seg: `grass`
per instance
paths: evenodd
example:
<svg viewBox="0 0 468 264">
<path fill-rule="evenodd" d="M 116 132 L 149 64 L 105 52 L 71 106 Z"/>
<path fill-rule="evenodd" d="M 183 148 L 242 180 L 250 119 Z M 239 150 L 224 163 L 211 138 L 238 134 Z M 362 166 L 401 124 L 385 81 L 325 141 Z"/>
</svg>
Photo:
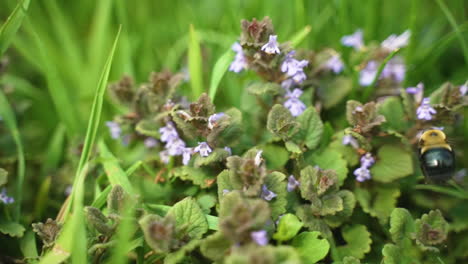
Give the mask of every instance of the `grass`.
<svg viewBox="0 0 468 264">
<path fill-rule="evenodd" d="M 465 82 L 468 70 L 467 19 L 467 7 L 463 0 L 443 1 L 402 0 L 388 1 L 363 0 L 358 4 L 348 0 L 242 1 L 229 0 L 219 1 L 202 0 L 197 2 L 140 0 L 138 6 L 123 0 L 86 0 L 73 2 L 55 1 L 4 0 L 0 14 L 3 24 L 0 30 L 0 56 L 6 54 L 11 62 L 9 73 L 2 77 L 1 84 L 14 84 L 14 91 L 0 91 L 0 115 L 7 130 L 0 138 L 0 149 L 7 149 L 5 156 L 16 161 L 16 175 L 10 178 L 14 184 L 15 206 L 12 219 L 28 227 L 33 222 L 42 221 L 46 217 L 55 217 L 60 209 L 65 228 L 59 239 L 57 250 L 45 256 L 41 263 L 58 263 L 71 256 L 73 263 L 84 263 L 86 252 L 83 206 L 89 203 L 101 208 L 111 187 L 99 186 L 98 180 L 87 179 L 88 170 L 98 162 L 103 164 L 106 177 L 112 185 L 119 184 L 130 193 L 137 193 L 141 187 L 131 183 L 128 176 L 146 165 L 137 159 L 143 156 L 142 149 L 126 154 L 126 149 L 108 140 L 101 131 L 103 120 L 110 120 L 119 109 L 106 93 L 107 82 L 116 80 L 124 74 L 132 75 L 138 83 L 146 80 L 150 72 L 166 69 L 177 71 L 188 70 L 191 82 L 185 86 L 184 94 L 193 100 L 206 91 L 221 110 L 242 106 L 242 89 L 252 75 L 237 76 L 227 71 L 234 55 L 230 48 L 240 32 L 239 21 L 244 18 L 271 16 L 280 40 L 290 39 L 293 47 L 319 49 L 330 46 L 340 50 L 339 38 L 360 28 L 364 29 L 366 42 L 373 40 L 381 41 L 392 33 L 400 33 L 409 28 L 412 32 L 410 47 L 400 53 L 408 64 L 407 87 L 423 81 L 430 92 L 447 80 L 460 84 Z M 127 233 L 135 227 L 128 220 L 118 234 L 122 239 L 113 253 L 115 262 L 121 263 L 125 250 L 133 246 Z M 33 237 L 29 231 L 21 242 L 21 251 L 31 257 L 38 254 Z M 62 187 L 73 182 L 73 194 L 64 203 Z M 75 172 L 60 173 L 66 159 Z M 429 186 L 417 186 L 422 190 L 451 191 Z M 370 88 L 364 92 L 364 98 L 368 98 L 383 66 Z M 95 184 L 91 190 L 96 190 L 91 202 L 87 185 Z M 75 153 L 80 141 L 84 142 L 79 156 Z M 96 144 L 101 155 L 94 161 Z M 210 219 L 212 230 L 216 219 Z M 392 53 L 386 60 L 390 60 L 396 53 Z M 459 193 L 451 193 L 460 197 L 466 197 Z M 463 128 L 468 132 L 468 121 Z M 55 182 L 61 189 L 54 189 Z M 128 215 L 135 213 L 128 209 Z"/>
</svg>

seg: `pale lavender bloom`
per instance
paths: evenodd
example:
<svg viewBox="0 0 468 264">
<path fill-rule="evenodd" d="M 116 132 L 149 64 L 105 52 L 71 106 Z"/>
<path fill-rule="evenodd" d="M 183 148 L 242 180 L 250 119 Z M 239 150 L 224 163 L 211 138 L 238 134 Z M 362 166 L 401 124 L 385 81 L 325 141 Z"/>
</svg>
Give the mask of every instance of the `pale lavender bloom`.
<svg viewBox="0 0 468 264">
<path fill-rule="evenodd" d="M 196 148 L 195 146 L 194 152 L 198 152 L 203 157 L 207 157 L 212 151 L 212 150 L 209 145 L 205 142 L 199 142 L 199 144 Z"/>
<path fill-rule="evenodd" d="M 262 185 L 262 189 L 261 198 L 267 201 L 270 201 L 277 196 L 277 194 L 268 189 L 266 185 L 264 185 L 266 184 Z"/>
<path fill-rule="evenodd" d="M 357 140 L 351 135 L 348 134 L 343 136 L 342 143 L 344 145 L 350 145 L 354 148 L 357 149 L 359 148 L 359 144 Z"/>
<path fill-rule="evenodd" d="M 111 121 L 107 121 L 106 124 L 106 125 L 109 129 L 110 134 L 113 139 L 119 139 L 122 131 L 120 125 L 116 122 Z"/>
<path fill-rule="evenodd" d="M 184 148 L 182 152 L 182 162 L 184 165 L 188 165 L 189 162 L 191 158 L 191 156 L 193 153 L 193 149 L 191 148 Z"/>
<path fill-rule="evenodd" d="M 424 84 L 420 82 L 421 83 L 418 83 L 416 87 L 410 87 L 406 89 L 406 92 L 410 94 L 413 94 L 416 102 L 419 103 L 421 102 L 423 98 L 424 88 Z"/>
<path fill-rule="evenodd" d="M 65 196 L 69 196 L 72 192 L 73 188 L 72 189 L 72 185 L 68 185 L 68 187 L 67 185 L 64 191 Z"/>
<path fill-rule="evenodd" d="M 254 163 L 256 166 L 260 166 L 261 162 L 262 162 L 262 158 L 261 156 L 263 152 L 263 150 L 259 150 L 259 152 L 258 150 L 254 159 Z"/>
<path fill-rule="evenodd" d="M 6 192 L 6 188 L 3 188 L 1 193 L 0 194 L 0 201 L 1 201 L 5 204 L 10 204 L 14 202 L 14 198 L 13 197 L 9 197 Z"/>
<path fill-rule="evenodd" d="M 371 175 L 369 170 L 368 168 L 360 167 L 361 168 L 357 168 L 354 172 L 355 177 L 356 175 L 356 180 L 360 182 L 371 179 Z"/>
<path fill-rule="evenodd" d="M 216 122 L 225 115 L 224 113 L 220 112 L 221 113 L 216 113 L 212 115 L 208 118 L 208 127 L 209 129 L 213 129 L 216 125 L 217 124 Z"/>
<path fill-rule="evenodd" d="M 161 162 L 165 163 L 165 164 L 169 163 L 169 160 L 170 156 L 168 151 L 166 150 L 164 151 L 162 151 L 159 153 Z"/>
<path fill-rule="evenodd" d="M 154 148 L 157 144 L 157 140 L 155 138 L 151 137 L 147 137 L 144 141 L 144 145 L 148 148 Z"/>
<path fill-rule="evenodd" d="M 406 67 L 402 60 L 398 58 L 394 58 L 389 61 L 385 66 L 380 77 L 381 78 L 391 78 L 397 81 L 397 82 L 401 82 L 404 80 L 406 72 Z"/>
<path fill-rule="evenodd" d="M 301 83 L 307 79 L 307 78 L 306 74 L 302 71 L 298 71 L 292 78 L 296 83 Z"/>
<path fill-rule="evenodd" d="M 417 109 L 417 118 L 421 120 L 432 120 L 433 115 L 437 113 L 435 109 L 431 107 L 430 103 L 430 99 L 426 97 L 426 98 L 423 99 L 421 104 Z"/>
<path fill-rule="evenodd" d="M 242 46 L 237 42 L 235 42 L 232 46 L 232 50 L 236 52 L 236 55 L 233 62 L 231 64 L 228 70 L 238 73 L 245 69 L 247 69 L 248 64 L 247 63 L 247 59 L 246 59 L 242 49 Z"/>
<path fill-rule="evenodd" d="M 440 130 L 443 131 L 444 129 L 444 127 L 439 127 L 433 126 L 432 129 Z"/>
<path fill-rule="evenodd" d="M 229 193 L 231 191 L 227 189 L 223 189 L 223 196 Z"/>
<path fill-rule="evenodd" d="M 361 112 L 361 114 L 364 110 L 362 106 L 358 106 L 353 110 L 353 114 L 355 114 L 357 112 Z"/>
<path fill-rule="evenodd" d="M 456 180 L 458 182 L 462 182 L 466 176 L 467 174 L 467 170 L 468 169 L 464 168 L 455 173 L 454 177 L 453 175 L 454 180 Z"/>
<path fill-rule="evenodd" d="M 160 132 L 161 136 L 160 140 L 163 142 L 168 142 L 173 141 L 180 138 L 179 137 L 179 136 L 176 129 L 175 128 L 173 123 L 171 122 L 167 122 L 166 126 L 159 129 L 159 134 Z"/>
<path fill-rule="evenodd" d="M 268 43 L 267 43 L 261 47 L 261 50 L 268 54 L 279 54 L 280 52 L 278 45 L 277 39 L 277 35 L 271 35 L 270 34 Z"/>
<path fill-rule="evenodd" d="M 378 69 L 378 65 L 376 61 L 369 61 L 364 69 L 361 70 L 359 80 L 360 85 L 364 86 L 368 86 L 372 84 L 372 83 L 376 77 Z"/>
<path fill-rule="evenodd" d="M 281 82 L 281 87 L 287 91 L 290 90 L 291 87 L 295 84 L 293 80 L 291 79 L 287 79 Z"/>
<path fill-rule="evenodd" d="M 182 139 L 178 138 L 176 138 L 171 141 L 167 142 L 165 146 L 166 150 L 167 150 L 169 155 L 171 156 L 175 156 L 182 155 L 185 148 L 185 143 Z"/>
<path fill-rule="evenodd" d="M 339 55 L 336 54 L 331 57 L 325 62 L 325 66 L 326 68 L 331 70 L 336 74 L 340 73 L 343 70 L 344 66 L 344 65 Z"/>
<path fill-rule="evenodd" d="M 290 75 L 292 74 L 289 74 L 290 70 L 294 70 L 298 61 L 293 57 L 295 55 L 295 51 L 293 50 L 287 54 L 281 66 L 281 71 L 283 72 L 287 72 L 289 76 Z M 293 72 L 292 76 L 294 74 Z"/>
<path fill-rule="evenodd" d="M 251 237 L 253 241 L 257 244 L 261 246 L 264 246 L 268 244 L 268 239 L 267 232 L 264 230 L 258 230 L 260 231 L 255 231 L 251 232 Z"/>
<path fill-rule="evenodd" d="M 291 174 L 288 178 L 287 191 L 290 192 L 296 189 L 300 184 L 300 182 L 296 180 L 296 178 L 292 175 Z"/>
<path fill-rule="evenodd" d="M 363 40 L 363 31 L 360 29 L 350 35 L 343 36 L 341 39 L 341 43 L 345 46 L 352 47 L 356 50 L 357 50 L 361 49 L 364 45 Z"/>
<path fill-rule="evenodd" d="M 226 146 L 225 145 L 224 150 L 225 150 L 230 154 L 228 155 L 232 155 L 232 151 L 230 147 Z"/>
<path fill-rule="evenodd" d="M 468 90 L 468 84 L 465 84 L 461 86 L 460 87 L 459 89 L 461 96 L 465 96 L 467 94 Z"/>
<path fill-rule="evenodd" d="M 287 99 L 284 103 L 283 105 L 290 111 L 293 116 L 297 116 L 301 114 L 306 109 L 306 105 L 301 101 L 300 102 L 299 98 L 302 94 L 302 90 L 298 89 L 294 89 L 293 92 L 287 91 L 286 98 Z"/>
<path fill-rule="evenodd" d="M 375 163 L 375 159 L 372 157 L 371 153 L 366 153 L 366 154 L 362 156 L 360 160 L 361 166 L 361 167 L 365 168 L 369 168 Z"/>
<path fill-rule="evenodd" d="M 384 48 L 390 51 L 391 51 L 407 46 L 411 35 L 411 31 L 407 30 L 400 35 L 393 34 L 383 41 L 381 45 Z"/>
</svg>

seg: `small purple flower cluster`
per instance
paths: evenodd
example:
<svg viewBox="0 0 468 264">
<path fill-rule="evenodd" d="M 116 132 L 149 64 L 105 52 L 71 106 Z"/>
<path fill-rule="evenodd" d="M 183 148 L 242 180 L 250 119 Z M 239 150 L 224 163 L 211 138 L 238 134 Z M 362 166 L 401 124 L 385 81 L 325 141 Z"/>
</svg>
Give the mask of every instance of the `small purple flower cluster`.
<svg viewBox="0 0 468 264">
<path fill-rule="evenodd" d="M 370 153 L 366 153 L 366 154 L 362 156 L 360 160 L 361 166 L 354 171 L 354 175 L 356 176 L 356 180 L 360 182 L 362 182 L 371 179 L 371 174 L 369 169 L 375 162 L 375 160 Z"/>
<path fill-rule="evenodd" d="M 290 192 L 294 191 L 296 188 L 300 186 L 300 182 L 292 175 L 291 174 L 288 178 L 287 191 Z"/>
<path fill-rule="evenodd" d="M 438 112 L 430 105 L 430 101 L 429 97 L 423 98 L 424 90 L 424 84 L 422 83 L 417 83 L 419 84 L 415 87 L 410 87 L 406 89 L 406 92 L 413 95 L 416 103 L 419 104 L 419 105 L 416 111 L 417 118 L 421 120 L 432 120 L 433 116 Z"/>
<path fill-rule="evenodd" d="M 109 129 L 110 134 L 113 139 L 119 139 L 121 135 L 122 131 L 121 127 L 120 126 L 117 122 L 112 121 L 108 121 L 107 120 L 106 125 Z"/>
<path fill-rule="evenodd" d="M 257 244 L 261 246 L 266 246 L 268 243 L 268 238 L 267 231 L 263 230 L 258 230 L 260 231 L 252 231 L 251 233 L 251 237 L 253 241 Z"/>
<path fill-rule="evenodd" d="M 343 136 L 342 143 L 344 145 L 351 145 L 353 148 L 357 149 L 359 148 L 359 144 L 358 142 L 352 135 L 348 134 Z"/>
<path fill-rule="evenodd" d="M 342 60 L 341 59 L 339 54 L 333 54 L 325 63 L 325 67 L 330 70 L 334 72 L 336 74 L 340 73 L 343 69 L 344 68 L 344 64 Z"/>
<path fill-rule="evenodd" d="M 0 201 L 1 201 L 5 204 L 12 204 L 14 202 L 14 198 L 13 197 L 9 197 L 6 192 L 6 188 L 3 188 L 1 193 L 0 194 Z"/>
<path fill-rule="evenodd" d="M 299 84 L 303 82 L 307 77 L 305 73 L 304 74 L 304 69 L 308 64 L 309 63 L 307 60 L 303 60 L 299 61 L 293 57 L 295 55 L 295 51 L 290 51 L 286 56 L 281 66 L 281 71 L 285 73 L 289 77 L 296 83 Z"/>
<path fill-rule="evenodd" d="M 286 90 L 286 94 L 285 98 L 287 99 L 284 103 L 283 105 L 289 110 L 292 116 L 297 116 L 301 114 L 306 109 L 306 105 L 301 101 L 300 101 L 299 97 L 302 95 L 303 91 L 297 88 L 292 91 L 292 92 L 288 89 Z"/>
<path fill-rule="evenodd" d="M 247 59 L 246 59 L 241 45 L 237 42 L 235 42 L 231 47 L 234 52 L 236 52 L 236 55 L 234 60 L 231 64 L 228 70 L 238 73 L 245 69 L 247 69 Z"/>
</svg>

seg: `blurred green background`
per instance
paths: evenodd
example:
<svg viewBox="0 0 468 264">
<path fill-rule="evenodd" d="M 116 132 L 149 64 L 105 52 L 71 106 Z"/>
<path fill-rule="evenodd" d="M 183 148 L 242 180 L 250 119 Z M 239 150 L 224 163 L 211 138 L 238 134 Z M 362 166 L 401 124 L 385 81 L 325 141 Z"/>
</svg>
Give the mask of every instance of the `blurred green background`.
<svg viewBox="0 0 468 264">
<path fill-rule="evenodd" d="M 151 1 L 147 0 L 130 1 L 118 0 L 86 0 L 76 1 L 38 0 L 31 2 L 26 18 L 6 54 L 10 62 L 8 71 L 2 80 L 7 95 L 14 107 L 25 149 L 28 170 L 25 183 L 33 185 L 40 182 L 46 174 L 58 168 L 70 142 L 79 142 L 83 140 L 96 86 L 102 69 L 119 26 L 122 25 L 122 31 L 113 63 L 110 80 L 118 80 L 124 73 L 133 76 L 137 83 L 146 81 L 150 72 L 166 69 L 173 71 L 187 71 L 188 30 L 192 24 L 200 37 L 203 60 L 203 82 L 207 92 L 214 62 L 227 51 L 240 34 L 240 19 L 271 17 L 280 42 L 288 40 L 295 34 L 310 26 L 310 32 L 299 47 L 317 50 L 327 47 L 343 50 L 339 38 L 360 28 L 364 29 L 365 42 L 382 41 L 391 34 L 399 34 L 409 28 L 412 32 L 411 44 L 402 52 L 408 67 L 406 86 L 424 82 L 429 92 L 448 80 L 458 84 L 466 81 L 468 69 L 467 31 L 468 27 L 466 0 L 443 1 L 403 0 L 386 1 L 368 0 L 355 1 L 347 0 L 240 1 L 230 0 L 223 1 L 205 0 L 194 1 L 168 0 Z M 241 94 L 246 81 L 256 77 L 248 73 L 240 75 L 227 73 L 222 80 L 215 102 L 220 109 L 241 105 Z M 2 155 L 14 157 L 16 151 L 9 134 L 3 132 L 0 141 Z M 1 0 L 0 19 L 4 22 L 19 1 L 14 0 Z M 110 120 L 115 113 L 120 113 L 124 110 L 107 99 L 104 108 L 104 120 Z M 27 192 L 25 199 L 34 197 L 34 192 Z M 185 84 L 185 93 L 190 96 L 189 84 Z"/>
</svg>

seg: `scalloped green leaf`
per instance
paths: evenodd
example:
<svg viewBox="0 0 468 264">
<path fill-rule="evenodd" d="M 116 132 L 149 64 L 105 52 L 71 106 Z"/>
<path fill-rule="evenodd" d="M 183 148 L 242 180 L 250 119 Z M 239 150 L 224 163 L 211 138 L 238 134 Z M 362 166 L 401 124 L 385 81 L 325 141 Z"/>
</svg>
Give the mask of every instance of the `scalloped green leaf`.
<svg viewBox="0 0 468 264">
<path fill-rule="evenodd" d="M 296 215 L 287 213 L 289 214 L 287 214 L 283 215 L 279 221 L 279 224 L 277 230 L 275 234 L 273 234 L 273 238 L 278 241 L 286 241 L 291 239 L 295 236 L 296 236 L 299 231 L 302 227 L 303 225 Z"/>
<path fill-rule="evenodd" d="M 325 222 L 330 226 L 333 227 L 337 227 L 339 226 L 349 218 L 353 213 L 356 203 L 356 199 L 354 195 L 351 191 L 345 190 L 341 190 L 336 194 L 341 197 L 343 206 L 343 209 L 335 214 L 336 215 L 328 215 L 324 217 Z"/>
<path fill-rule="evenodd" d="M 138 122 L 135 128 L 136 131 L 140 134 L 147 136 L 153 137 L 159 139 L 160 137 L 159 129 L 160 125 L 154 120 L 142 120 Z"/>
<path fill-rule="evenodd" d="M 304 144 L 310 149 L 315 149 L 319 144 L 322 136 L 323 130 L 323 124 L 321 119 L 314 107 L 308 107 L 303 113 L 296 118 L 299 125 L 298 131 L 293 137 L 294 141 L 299 144 Z"/>
<path fill-rule="evenodd" d="M 279 84 L 270 82 L 255 82 L 247 87 L 247 90 L 250 94 L 255 95 L 259 95 L 268 94 L 275 95 L 284 93 L 284 90 Z"/>
<path fill-rule="evenodd" d="M 193 184 L 200 186 L 202 188 L 207 188 L 211 186 L 213 182 L 214 177 L 212 176 L 208 170 L 201 168 L 197 168 L 186 166 L 181 166 L 183 167 L 178 167 L 174 169 L 173 168 L 172 174 L 174 177 L 178 177 L 182 180 L 189 180 L 193 182 Z"/>
<path fill-rule="evenodd" d="M 280 104 L 275 104 L 271 109 L 268 115 L 267 122 L 267 129 L 276 136 L 281 138 L 285 141 L 289 136 L 292 129 L 296 126 L 296 122 L 294 118 L 291 114 L 290 111 Z"/>
<path fill-rule="evenodd" d="M 303 232 L 294 238 L 292 242 L 292 246 L 298 251 L 299 255 L 304 263 L 316 263 L 327 256 L 328 252 L 329 252 L 330 246 L 329 242 L 324 238 L 320 238 L 320 232 L 315 231 L 313 232 Z"/>
<path fill-rule="evenodd" d="M 181 226 L 186 225 L 185 232 L 193 239 L 198 239 L 202 237 L 208 230 L 208 224 L 205 216 L 203 212 L 196 201 L 192 197 L 188 197 L 175 204 L 168 212 L 168 214 L 173 216 L 176 222 L 177 226 Z"/>
<path fill-rule="evenodd" d="M 228 157 L 230 153 L 226 150 L 221 148 L 215 148 L 209 155 L 205 157 L 203 157 L 200 155 L 196 155 L 195 159 L 194 160 L 194 166 L 197 167 L 205 166 L 210 165 L 214 163 L 222 161 Z"/>
<path fill-rule="evenodd" d="M 278 172 L 273 172 L 266 176 L 265 183 L 264 183 L 270 191 L 274 192 L 277 196 L 272 200 L 268 203 L 271 209 L 271 215 L 274 220 L 280 215 L 286 212 L 287 198 L 286 200 L 287 192 L 287 185 L 285 180 L 286 176 L 282 173 Z"/>
<path fill-rule="evenodd" d="M 373 180 L 380 182 L 387 183 L 408 176 L 412 174 L 414 170 L 413 166 L 413 162 L 411 153 L 402 145 L 383 145 L 379 150 L 377 156 L 377 162 L 372 166 L 370 170 L 372 175 Z"/>
<path fill-rule="evenodd" d="M 392 211 L 396 206 L 398 197 L 400 196 L 400 191 L 398 186 L 378 186 L 370 189 L 358 188 L 355 189 L 355 195 L 357 200 L 361 206 L 364 212 L 369 214 L 374 217 L 378 218 L 381 223 L 386 224 L 390 215 Z"/>
<path fill-rule="evenodd" d="M 339 254 L 343 257 L 348 256 L 352 256 L 356 258 L 361 259 L 365 256 L 366 253 L 370 252 L 371 247 L 369 246 L 372 244 L 371 235 L 367 229 L 365 225 L 356 224 L 358 225 L 349 226 L 342 228 L 342 233 L 343 237 L 347 244 L 343 246 L 339 246 L 337 249 Z"/>
<path fill-rule="evenodd" d="M 390 218 L 390 229 L 389 231 L 391 235 L 392 239 L 395 243 L 400 243 L 404 239 L 410 239 L 415 230 L 415 224 L 413 219 L 411 215 L 407 209 L 403 208 L 395 208 L 392 212 Z"/>
<path fill-rule="evenodd" d="M 383 115 L 387 121 L 382 124 L 382 128 L 387 129 L 392 129 L 398 131 L 404 131 L 408 128 L 409 122 L 404 118 L 404 111 L 403 106 L 399 98 L 395 97 L 387 97 L 383 102 L 378 105 L 378 113 Z"/>
<path fill-rule="evenodd" d="M 206 257 L 214 261 L 221 261 L 228 253 L 230 249 L 231 244 L 230 240 L 223 236 L 221 232 L 217 232 L 207 237 L 201 242 L 200 249 L 202 254 Z"/>
<path fill-rule="evenodd" d="M 346 178 L 348 173 L 347 162 L 343 157 L 341 153 L 331 148 L 326 148 L 323 152 L 319 153 L 314 153 L 306 160 L 314 165 L 318 165 L 322 169 L 334 170 L 338 177 L 340 187 L 343 184 Z"/>
<path fill-rule="evenodd" d="M 2 233 L 8 235 L 12 237 L 22 237 L 24 234 L 25 230 L 24 226 L 18 223 L 6 220 L 7 219 L 1 219 L 0 222 L 0 233 Z"/>
</svg>

